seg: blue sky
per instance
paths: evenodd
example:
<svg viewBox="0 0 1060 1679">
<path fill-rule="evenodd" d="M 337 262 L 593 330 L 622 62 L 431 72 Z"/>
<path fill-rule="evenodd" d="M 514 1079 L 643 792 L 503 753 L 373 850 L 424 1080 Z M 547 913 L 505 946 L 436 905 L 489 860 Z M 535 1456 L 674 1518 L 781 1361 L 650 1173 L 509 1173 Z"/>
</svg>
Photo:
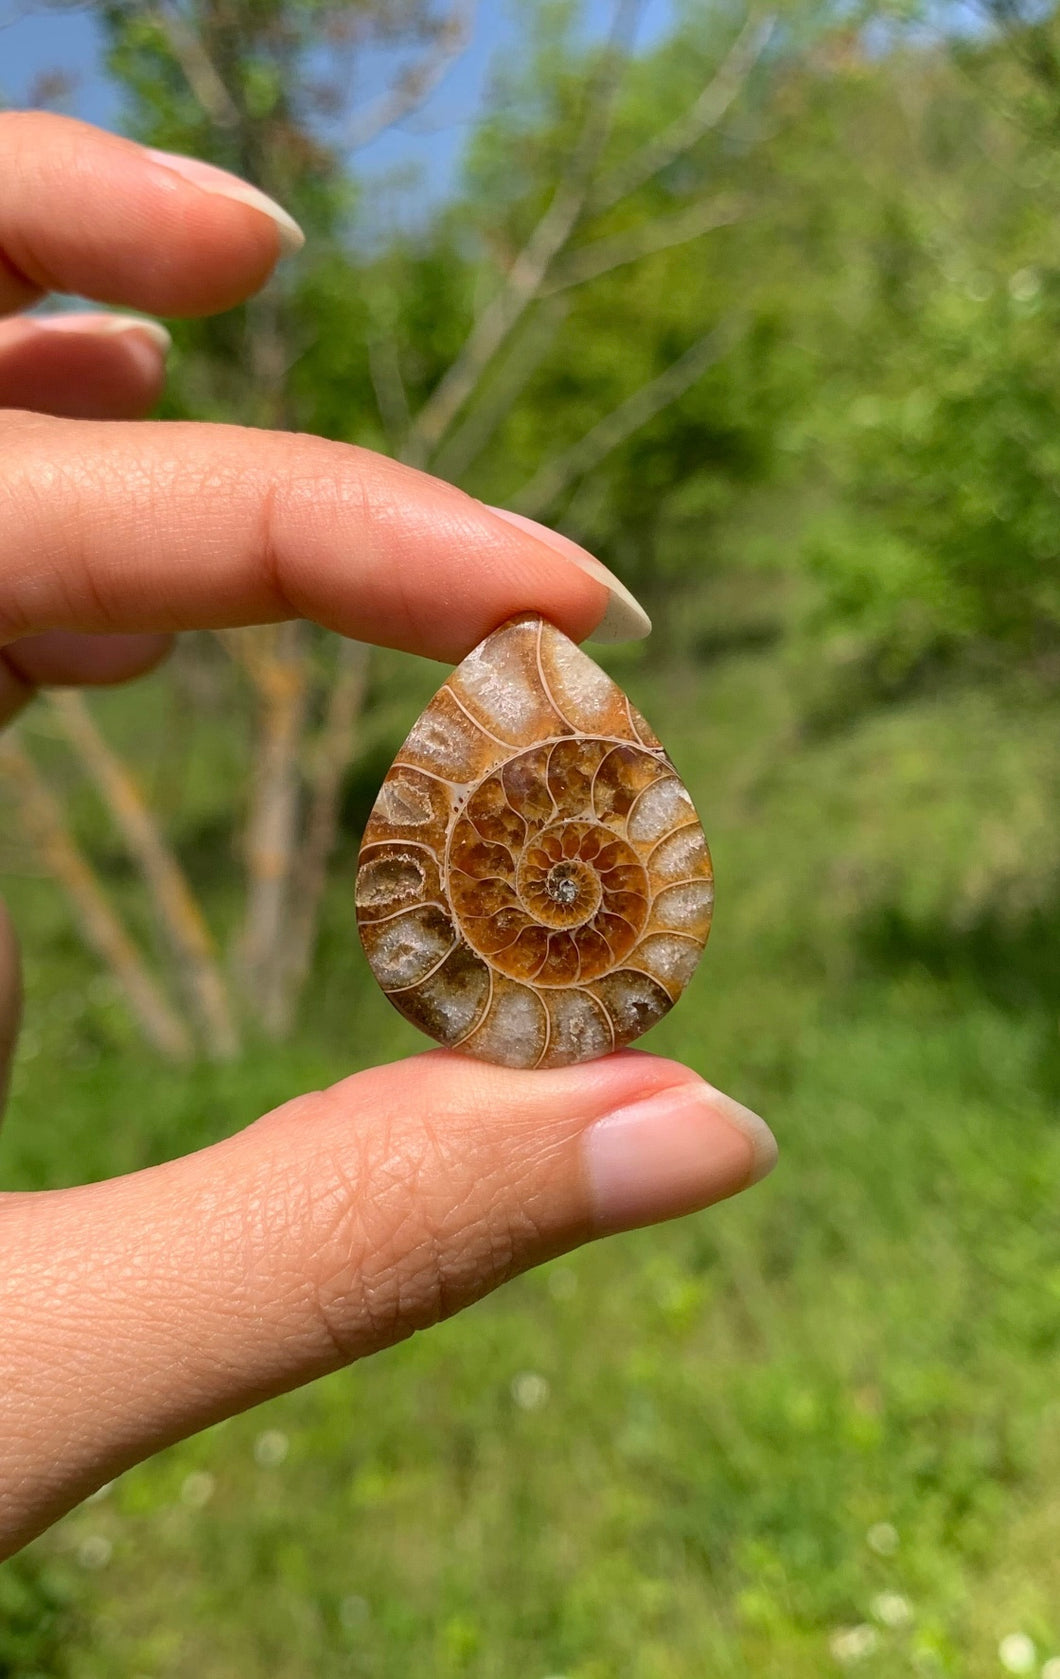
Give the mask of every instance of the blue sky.
<svg viewBox="0 0 1060 1679">
<path fill-rule="evenodd" d="M 388 132 L 361 154 L 361 166 L 374 176 L 415 170 L 419 181 L 414 194 L 421 203 L 442 197 L 454 179 L 465 137 L 479 105 L 491 64 L 514 49 L 518 36 L 514 19 L 519 6 L 496 0 L 482 0 L 473 44 L 414 119 Z M 99 34 L 91 10 L 25 10 L 24 0 L 0 0 L 0 104 L 25 105 L 37 76 L 56 69 L 67 73 L 75 82 L 71 113 L 108 128 L 121 128 L 118 100 L 102 69 Z M 646 0 L 638 40 L 643 46 L 664 32 L 675 8 L 672 0 Z M 608 0 L 587 0 L 585 11 L 588 28 L 599 31 L 606 27 L 612 8 Z M 381 80 L 388 65 L 380 59 L 368 72 Z"/>
</svg>

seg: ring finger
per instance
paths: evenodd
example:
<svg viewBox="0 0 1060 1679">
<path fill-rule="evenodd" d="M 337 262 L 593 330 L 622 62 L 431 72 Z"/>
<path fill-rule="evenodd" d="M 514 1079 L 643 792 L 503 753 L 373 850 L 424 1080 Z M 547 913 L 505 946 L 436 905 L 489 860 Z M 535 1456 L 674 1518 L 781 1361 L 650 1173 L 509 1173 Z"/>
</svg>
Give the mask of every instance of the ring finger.
<svg viewBox="0 0 1060 1679">
<path fill-rule="evenodd" d="M 170 338 L 164 327 L 129 315 L 95 313 L 16 317 L 0 321 L 0 408 L 21 409 L 67 418 L 136 419 L 145 416 L 155 404 L 163 387 Z"/>
<path fill-rule="evenodd" d="M 0 408 L 31 410 L 61 417 L 115 420 L 141 418 L 155 405 L 164 383 L 169 334 L 154 322 L 120 314 L 94 313 L 0 319 Z M 152 667 L 164 654 L 169 638 L 154 636 L 80 636 L 67 633 L 54 633 L 15 642 L 0 652 L 0 726 L 23 708 L 38 685 L 49 683 L 95 684 L 121 681 Z"/>
</svg>

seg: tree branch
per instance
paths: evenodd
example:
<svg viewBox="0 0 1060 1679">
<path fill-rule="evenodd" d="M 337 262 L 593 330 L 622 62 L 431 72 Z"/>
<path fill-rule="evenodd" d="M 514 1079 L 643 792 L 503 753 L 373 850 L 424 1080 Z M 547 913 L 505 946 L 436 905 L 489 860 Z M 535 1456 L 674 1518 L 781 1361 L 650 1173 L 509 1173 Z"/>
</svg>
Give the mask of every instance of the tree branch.
<svg viewBox="0 0 1060 1679">
<path fill-rule="evenodd" d="M 732 106 L 775 30 L 777 20 L 774 14 L 762 19 L 752 14 L 743 26 L 715 74 L 689 109 L 602 180 L 593 195 L 590 208 L 593 213 L 600 213 L 626 198 L 686 152 L 705 134 L 719 123 Z"/>
<path fill-rule="evenodd" d="M 187 1061 L 193 1056 L 193 1044 L 185 1026 L 149 972 L 140 953 L 110 901 L 98 877 L 74 837 L 62 806 L 34 763 L 10 733 L 0 743 L 0 769 L 17 789 L 19 810 L 27 830 L 53 874 L 68 896 L 82 937 L 116 979 L 149 1044 L 169 1059 Z"/>
<path fill-rule="evenodd" d="M 565 302 L 551 301 L 532 313 L 481 392 L 479 398 L 445 439 L 431 462 L 432 473 L 458 484 L 490 442 L 547 353 L 568 311 Z"/>
<path fill-rule="evenodd" d="M 131 771 L 113 751 L 95 723 L 82 694 L 71 690 L 52 690 L 46 695 L 49 704 L 109 813 L 145 883 L 160 930 L 170 948 L 183 989 L 199 1021 L 209 1056 L 217 1060 L 232 1059 L 240 1048 L 226 988 L 208 926 L 185 875 L 167 843 Z"/>
<path fill-rule="evenodd" d="M 673 216 L 657 218 L 615 235 L 599 239 L 571 253 L 542 287 L 540 296 L 547 298 L 597 278 L 617 268 L 634 262 L 648 255 L 689 242 L 712 230 L 732 224 L 742 218 L 744 207 L 737 199 L 715 201 L 705 200 L 688 206 Z"/>
<path fill-rule="evenodd" d="M 367 353 L 369 373 L 381 420 L 391 448 L 396 452 L 407 433 L 410 419 L 410 411 L 396 343 L 392 333 L 368 338 Z"/>
<path fill-rule="evenodd" d="M 321 730 L 315 744 L 309 788 L 309 810 L 303 840 L 294 866 L 290 894 L 291 907 L 285 946 L 285 971 L 277 1022 L 280 1031 L 290 1028 L 311 966 L 318 932 L 320 909 L 338 829 L 343 774 L 353 758 L 356 726 L 363 704 L 368 678 L 371 651 L 364 644 L 343 639 L 339 646 L 336 669 Z"/>
<path fill-rule="evenodd" d="M 544 464 L 510 503 L 514 510 L 540 519 L 571 484 L 597 467 L 611 453 L 681 395 L 730 347 L 734 335 L 731 328 L 719 326 L 697 341 L 677 361 L 632 394 L 574 445 Z"/>
<path fill-rule="evenodd" d="M 209 120 L 221 129 L 233 129 L 242 122 L 241 113 L 205 48 L 200 35 L 190 26 L 178 7 L 162 1 L 146 13 L 147 18 L 159 27 L 194 97 Z"/>
<path fill-rule="evenodd" d="M 25 4 L 15 5 L 0 15 L 0 32 L 23 22 L 27 17 L 31 16 L 36 8 L 33 0 L 26 0 Z M 0 108 L 5 108 L 1 103 Z"/>
<path fill-rule="evenodd" d="M 259 738 L 255 753 L 255 772 L 245 849 L 248 880 L 244 920 L 240 943 L 240 963 L 249 995 L 259 1004 L 266 1027 L 277 1029 L 281 988 L 281 970 L 291 872 L 297 847 L 300 786 L 298 755 L 308 703 L 307 626 L 300 621 L 291 621 L 256 632 L 262 658 L 259 666 L 262 701 Z"/>
<path fill-rule="evenodd" d="M 473 392 L 484 370 L 536 296 L 553 261 L 574 232 L 586 205 L 592 173 L 610 131 L 614 101 L 627 59 L 628 47 L 643 0 L 618 0 L 609 40 L 587 98 L 586 115 L 569 166 L 523 249 L 518 253 L 499 290 L 479 315 L 458 355 L 422 407 L 410 430 L 404 457 L 412 464 L 425 464 Z"/>
<path fill-rule="evenodd" d="M 220 628 L 211 632 L 258 694 L 263 692 L 266 679 L 266 661 L 264 651 L 260 645 L 254 627 L 239 629 Z"/>
<path fill-rule="evenodd" d="M 349 152 L 362 149 L 382 133 L 421 108 L 471 43 L 478 0 L 457 0 L 439 31 L 433 47 L 419 62 L 408 69 L 351 124 L 342 143 Z"/>
</svg>

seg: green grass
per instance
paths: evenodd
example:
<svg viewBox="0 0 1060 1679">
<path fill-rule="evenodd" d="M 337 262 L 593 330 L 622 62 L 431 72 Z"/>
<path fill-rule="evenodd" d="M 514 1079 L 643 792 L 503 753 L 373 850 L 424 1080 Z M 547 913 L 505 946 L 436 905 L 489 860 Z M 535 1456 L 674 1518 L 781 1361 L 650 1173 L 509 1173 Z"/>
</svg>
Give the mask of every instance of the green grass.
<svg viewBox="0 0 1060 1679">
<path fill-rule="evenodd" d="M 768 650 L 724 653 L 701 665 L 614 664 L 667 743 L 699 803 L 717 860 L 718 914 L 710 950 L 686 1000 L 650 1039 L 766 1113 L 783 1145 L 778 1172 L 754 1193 L 702 1216 L 585 1250 L 521 1280 L 451 1324 L 165 1453 L 74 1513 L 0 1574 L 0 1675 L 109 1679 L 403 1679 L 412 1674 L 449 1679 L 815 1679 L 841 1668 L 841 1630 L 860 1627 L 852 1669 L 873 1679 L 921 1673 L 983 1679 L 999 1674 L 998 1640 L 1022 1630 L 1045 1658 L 1060 1654 L 1060 1178 L 1060 949 L 1057 715 L 980 691 L 926 695 L 813 734 L 799 724 L 795 676 Z M 38 1187 L 132 1169 L 231 1131 L 291 1092 L 362 1066 L 370 1043 L 388 1060 L 420 1044 L 370 985 L 353 935 L 350 849 L 334 890 L 307 1026 L 288 1049 L 256 1051 L 242 1066 L 172 1075 L 136 1048 L 114 999 L 69 937 L 63 908 L 44 880 L 8 882 L 32 955 L 28 1030 L 0 1155 L 4 1187 Z M 438 674 L 394 659 L 383 663 L 366 789 Z M 205 872 L 213 784 L 196 769 L 187 842 Z M 103 708 L 118 735 L 137 722 L 118 695 Z"/>
</svg>

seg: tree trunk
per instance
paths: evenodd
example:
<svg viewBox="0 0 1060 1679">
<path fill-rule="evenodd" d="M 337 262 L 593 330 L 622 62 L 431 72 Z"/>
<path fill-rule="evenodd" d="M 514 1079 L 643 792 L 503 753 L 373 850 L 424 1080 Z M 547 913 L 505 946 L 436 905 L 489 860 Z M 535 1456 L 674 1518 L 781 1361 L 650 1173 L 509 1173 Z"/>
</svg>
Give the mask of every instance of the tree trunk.
<svg viewBox="0 0 1060 1679">
<path fill-rule="evenodd" d="M 300 798 L 299 756 L 308 702 L 307 625 L 296 620 L 256 633 L 256 639 L 270 638 L 270 649 L 261 656 L 257 671 L 262 703 L 251 810 L 246 835 L 247 897 L 241 948 L 241 966 L 246 988 L 270 1034 L 280 1032 L 283 952 L 292 868 L 297 845 Z"/>
<path fill-rule="evenodd" d="M 208 1055 L 215 1060 L 231 1059 L 238 1053 L 239 1042 L 225 983 L 208 926 L 181 867 L 167 843 L 132 772 L 113 751 L 97 727 L 82 694 L 70 690 L 49 692 L 48 700 L 123 839 L 145 883 L 158 925 L 175 959 L 178 977 L 192 1010 L 197 1016 Z"/>
<path fill-rule="evenodd" d="M 194 1048 L 190 1033 L 153 978 L 92 867 L 75 840 L 61 804 L 23 748 L 10 735 L 0 743 L 0 767 L 17 789 L 20 813 L 30 835 L 70 901 L 82 937 L 116 979 L 149 1044 L 169 1059 L 183 1061 L 193 1058 Z"/>
<path fill-rule="evenodd" d="M 328 868 L 337 837 L 343 774 L 353 758 L 356 728 L 366 691 L 370 661 L 370 648 L 345 639 L 340 643 L 335 676 L 324 721 L 315 748 L 308 817 L 292 880 L 290 925 L 285 943 L 284 977 L 277 1004 L 276 1026 L 282 1033 L 291 1029 L 311 966 L 317 938 L 320 910 L 327 881 Z"/>
</svg>

